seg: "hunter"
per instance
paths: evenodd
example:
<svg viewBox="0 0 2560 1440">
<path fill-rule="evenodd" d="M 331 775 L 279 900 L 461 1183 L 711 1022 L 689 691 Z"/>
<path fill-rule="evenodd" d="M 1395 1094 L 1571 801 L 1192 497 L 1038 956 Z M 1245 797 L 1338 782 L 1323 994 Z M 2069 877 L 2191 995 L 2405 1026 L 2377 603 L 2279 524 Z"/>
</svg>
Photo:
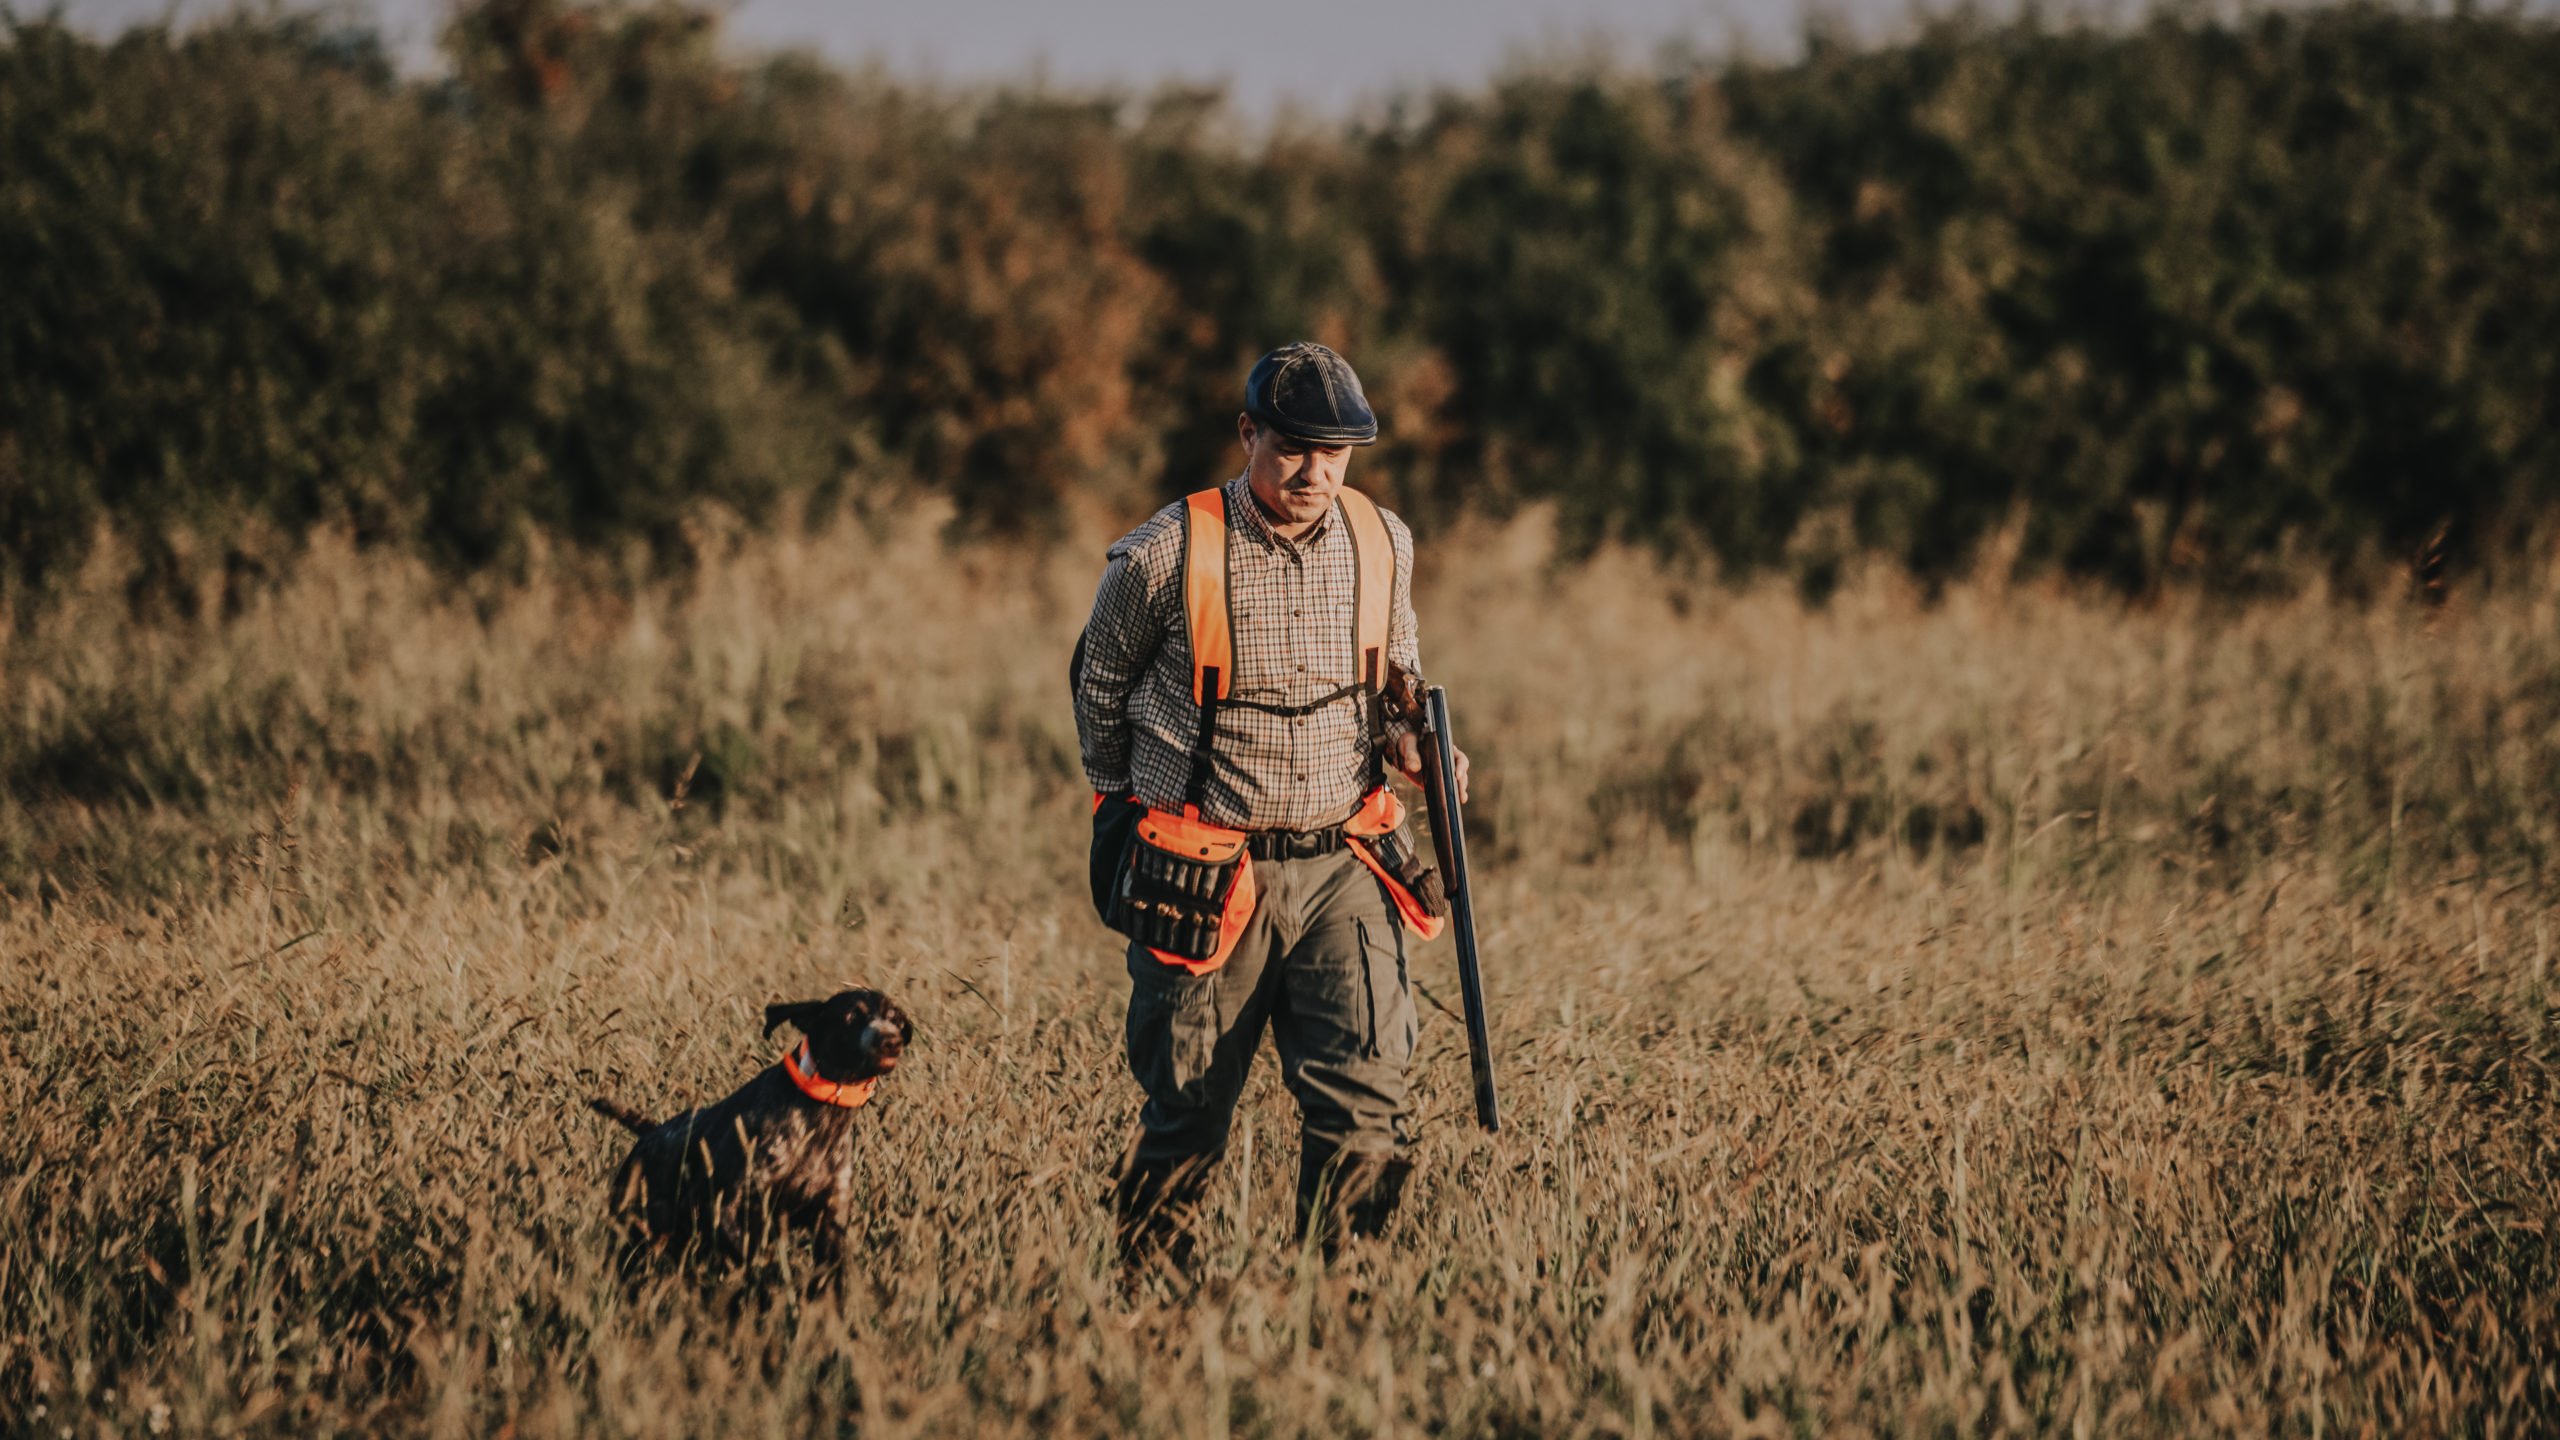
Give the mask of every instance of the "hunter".
<svg viewBox="0 0 2560 1440">
<path fill-rule="evenodd" d="M 1269 353 L 1251 369 L 1237 426 L 1246 464 L 1240 476 L 1165 507 L 1113 546 L 1070 670 L 1084 768 L 1094 790 L 1093 898 L 1105 921 L 1128 936 L 1127 1058 L 1146 1099 L 1113 1196 L 1124 1258 L 1188 1266 L 1194 1219 L 1266 1026 L 1302 1121 L 1297 1223 L 1331 1250 L 1345 1237 L 1377 1234 L 1397 1206 L 1410 1165 L 1408 1075 L 1417 1033 L 1404 930 L 1436 935 L 1445 906 L 1436 875 L 1420 865 L 1385 769 L 1417 776 L 1422 753 L 1399 697 L 1417 693 L 1419 668 L 1408 526 L 1344 484 L 1353 448 L 1374 443 L 1379 427 L 1353 369 L 1328 347 L 1300 341 Z M 1466 758 L 1453 756 L 1463 794 Z"/>
</svg>

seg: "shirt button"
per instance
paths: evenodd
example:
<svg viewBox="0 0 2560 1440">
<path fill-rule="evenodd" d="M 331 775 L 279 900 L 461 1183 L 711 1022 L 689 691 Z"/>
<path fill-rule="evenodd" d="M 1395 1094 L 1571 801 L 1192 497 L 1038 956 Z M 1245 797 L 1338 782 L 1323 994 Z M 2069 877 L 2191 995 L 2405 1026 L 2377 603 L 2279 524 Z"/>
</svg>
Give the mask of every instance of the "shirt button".
<svg viewBox="0 0 2560 1440">
<path fill-rule="evenodd" d="M 1294 609 L 1291 611 L 1293 618 L 1302 618 L 1304 613 L 1302 609 Z"/>
<path fill-rule="evenodd" d="M 1296 776 L 1297 781 L 1302 783 L 1308 780 L 1308 778 L 1306 774 L 1301 773 Z"/>
</svg>

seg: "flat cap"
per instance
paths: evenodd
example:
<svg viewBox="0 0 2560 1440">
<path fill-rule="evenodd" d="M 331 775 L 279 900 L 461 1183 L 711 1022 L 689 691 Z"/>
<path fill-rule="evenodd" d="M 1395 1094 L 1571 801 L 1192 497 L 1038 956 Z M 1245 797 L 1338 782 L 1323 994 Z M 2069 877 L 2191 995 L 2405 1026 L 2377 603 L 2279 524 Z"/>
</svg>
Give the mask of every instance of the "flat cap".
<svg viewBox="0 0 2560 1440">
<path fill-rule="evenodd" d="M 1378 439 L 1378 424 L 1353 368 L 1335 352 L 1321 344 L 1299 340 L 1274 350 L 1257 362 L 1247 378 L 1244 409 L 1258 421 L 1300 441 L 1320 445 L 1369 445 Z"/>
</svg>

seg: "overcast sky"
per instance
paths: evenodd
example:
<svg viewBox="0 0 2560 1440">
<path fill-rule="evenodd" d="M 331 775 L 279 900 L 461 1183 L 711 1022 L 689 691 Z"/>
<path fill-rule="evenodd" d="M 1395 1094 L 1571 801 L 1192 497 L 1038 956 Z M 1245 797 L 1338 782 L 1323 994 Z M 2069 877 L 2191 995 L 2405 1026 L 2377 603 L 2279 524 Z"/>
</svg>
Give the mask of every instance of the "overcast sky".
<svg viewBox="0 0 2560 1440">
<path fill-rule="evenodd" d="M 1284 99 L 1328 114 L 1392 91 L 1481 80 L 1521 52 L 1581 52 L 1600 45 L 1639 62 L 1675 40 L 1721 53 L 1743 45 L 1765 54 L 1791 53 L 1799 28 L 1800 0 L 1261 0 L 807 0 L 729 0 L 726 33 L 734 49 L 812 47 L 843 63 L 876 59 L 901 73 L 957 81 L 1012 80 L 1039 74 L 1067 87 L 1112 84 L 1145 88 L 1160 80 L 1223 81 L 1246 112 L 1268 116 Z M 374 16 L 399 54 L 426 64 L 451 0 L 356 0 L 339 11 Z M 224 0 L 69 0 L 65 12 L 87 30 L 108 31 L 174 14 L 182 20 L 231 8 Z M 1908 10 L 1907 0 L 1826 0 L 1825 8 L 1869 33 L 1889 33 Z M 21 13 L 39 12 L 44 4 L 18 0 Z"/>
</svg>

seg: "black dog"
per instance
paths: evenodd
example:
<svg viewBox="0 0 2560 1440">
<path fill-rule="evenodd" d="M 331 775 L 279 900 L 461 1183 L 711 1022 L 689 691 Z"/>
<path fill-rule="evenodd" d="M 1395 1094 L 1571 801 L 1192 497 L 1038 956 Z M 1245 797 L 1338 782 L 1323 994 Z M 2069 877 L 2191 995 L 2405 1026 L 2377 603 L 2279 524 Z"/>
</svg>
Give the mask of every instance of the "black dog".
<svg viewBox="0 0 2560 1440">
<path fill-rule="evenodd" d="M 915 1031 L 904 1011 L 875 990 L 849 989 L 824 1000 L 767 1006 L 765 1034 L 788 1021 L 807 1038 L 720 1102 L 656 1123 L 606 1098 L 593 1099 L 592 1107 L 639 1136 L 612 1183 L 613 1208 L 649 1240 L 679 1248 L 698 1238 L 724 1254 L 744 1255 L 767 1229 L 805 1230 L 831 1249 L 855 1212 L 850 1160 L 855 1114 L 882 1077 L 896 1067 Z"/>
</svg>

